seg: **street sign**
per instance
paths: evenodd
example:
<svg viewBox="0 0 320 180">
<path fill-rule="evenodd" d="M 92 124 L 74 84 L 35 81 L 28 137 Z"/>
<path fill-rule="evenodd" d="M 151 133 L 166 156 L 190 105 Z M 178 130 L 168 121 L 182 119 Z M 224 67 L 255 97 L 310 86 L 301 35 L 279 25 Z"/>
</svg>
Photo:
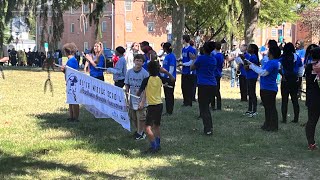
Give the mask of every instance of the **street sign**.
<svg viewBox="0 0 320 180">
<path fill-rule="evenodd" d="M 48 43 L 44 43 L 44 47 L 46 52 L 48 52 Z"/>
</svg>

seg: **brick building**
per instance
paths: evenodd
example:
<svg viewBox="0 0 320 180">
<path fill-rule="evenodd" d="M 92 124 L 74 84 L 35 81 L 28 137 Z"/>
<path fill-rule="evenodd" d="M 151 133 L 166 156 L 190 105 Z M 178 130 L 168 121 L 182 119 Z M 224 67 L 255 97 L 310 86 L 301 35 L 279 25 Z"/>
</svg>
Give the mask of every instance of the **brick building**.
<svg viewBox="0 0 320 180">
<path fill-rule="evenodd" d="M 86 14 L 90 13 L 90 9 L 88 5 L 75 9 L 71 8 L 63 14 L 64 30 L 61 41 L 58 45 L 60 49 L 66 42 L 74 42 L 80 51 L 92 48 L 97 39 L 103 43 L 105 47 L 114 49 L 118 46 L 129 46 L 134 42 L 140 42 L 144 40 L 148 40 L 155 50 L 160 50 L 160 43 L 168 41 L 168 29 L 170 22 L 169 18 L 165 19 L 160 16 L 158 16 L 154 5 L 149 0 L 115 0 L 115 4 L 107 3 L 103 11 L 103 15 L 100 20 L 100 34 L 99 32 L 96 38 L 95 33 L 95 25 L 89 26 L 89 21 L 87 20 L 83 26 L 83 19 L 79 17 L 82 13 Z M 43 28 L 37 18 L 38 25 L 37 40 L 39 50 L 44 50 L 43 45 L 40 44 L 41 32 Z M 52 36 L 52 27 L 48 24 L 46 35 Z M 50 21 L 50 12 L 49 14 L 49 23 Z"/>
</svg>

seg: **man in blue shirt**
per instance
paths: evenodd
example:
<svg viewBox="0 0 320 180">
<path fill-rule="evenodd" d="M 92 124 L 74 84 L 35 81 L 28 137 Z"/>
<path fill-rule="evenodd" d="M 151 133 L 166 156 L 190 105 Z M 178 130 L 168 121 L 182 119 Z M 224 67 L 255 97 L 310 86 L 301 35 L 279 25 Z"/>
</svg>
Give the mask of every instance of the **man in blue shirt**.
<svg viewBox="0 0 320 180">
<path fill-rule="evenodd" d="M 296 53 L 301 59 L 303 63 L 304 63 L 306 51 L 304 48 L 304 41 L 302 40 L 297 40 L 295 45 L 296 49 Z M 302 83 L 302 77 L 299 77 L 299 82 L 298 95 L 299 99 L 301 99 Z"/>
<path fill-rule="evenodd" d="M 196 50 L 192 47 L 191 47 L 189 43 L 190 41 L 190 36 L 188 35 L 183 35 L 182 40 L 183 38 L 183 44 L 184 46 L 182 50 L 182 64 L 183 62 L 182 73 L 181 86 L 183 97 L 183 106 L 192 106 L 192 100 L 194 81 L 193 74 L 191 70 L 190 71 L 190 67 L 193 61 L 192 61 L 191 57 L 194 57 L 196 54 Z"/>
</svg>

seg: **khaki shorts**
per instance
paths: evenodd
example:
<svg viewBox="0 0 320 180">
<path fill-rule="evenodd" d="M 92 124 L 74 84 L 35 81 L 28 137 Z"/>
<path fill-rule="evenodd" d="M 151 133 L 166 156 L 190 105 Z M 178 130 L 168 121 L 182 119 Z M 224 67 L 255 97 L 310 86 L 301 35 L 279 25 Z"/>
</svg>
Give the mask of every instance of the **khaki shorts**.
<svg viewBox="0 0 320 180">
<path fill-rule="evenodd" d="M 129 109 L 129 114 L 130 120 L 136 122 L 141 121 L 145 121 L 146 119 L 146 108 L 145 108 L 141 110 L 137 110 Z"/>
</svg>

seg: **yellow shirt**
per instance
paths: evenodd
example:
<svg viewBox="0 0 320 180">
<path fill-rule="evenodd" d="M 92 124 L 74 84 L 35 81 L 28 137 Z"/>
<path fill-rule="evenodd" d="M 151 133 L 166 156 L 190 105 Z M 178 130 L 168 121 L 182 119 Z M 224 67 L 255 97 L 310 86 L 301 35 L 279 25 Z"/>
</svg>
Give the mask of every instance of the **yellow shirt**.
<svg viewBox="0 0 320 180">
<path fill-rule="evenodd" d="M 146 93 L 146 97 L 148 105 L 155 105 L 162 104 L 161 93 L 162 82 L 160 78 L 157 76 L 149 76 L 149 77 L 144 79 L 140 88 L 140 91 L 143 91 L 145 88 Z"/>
</svg>

